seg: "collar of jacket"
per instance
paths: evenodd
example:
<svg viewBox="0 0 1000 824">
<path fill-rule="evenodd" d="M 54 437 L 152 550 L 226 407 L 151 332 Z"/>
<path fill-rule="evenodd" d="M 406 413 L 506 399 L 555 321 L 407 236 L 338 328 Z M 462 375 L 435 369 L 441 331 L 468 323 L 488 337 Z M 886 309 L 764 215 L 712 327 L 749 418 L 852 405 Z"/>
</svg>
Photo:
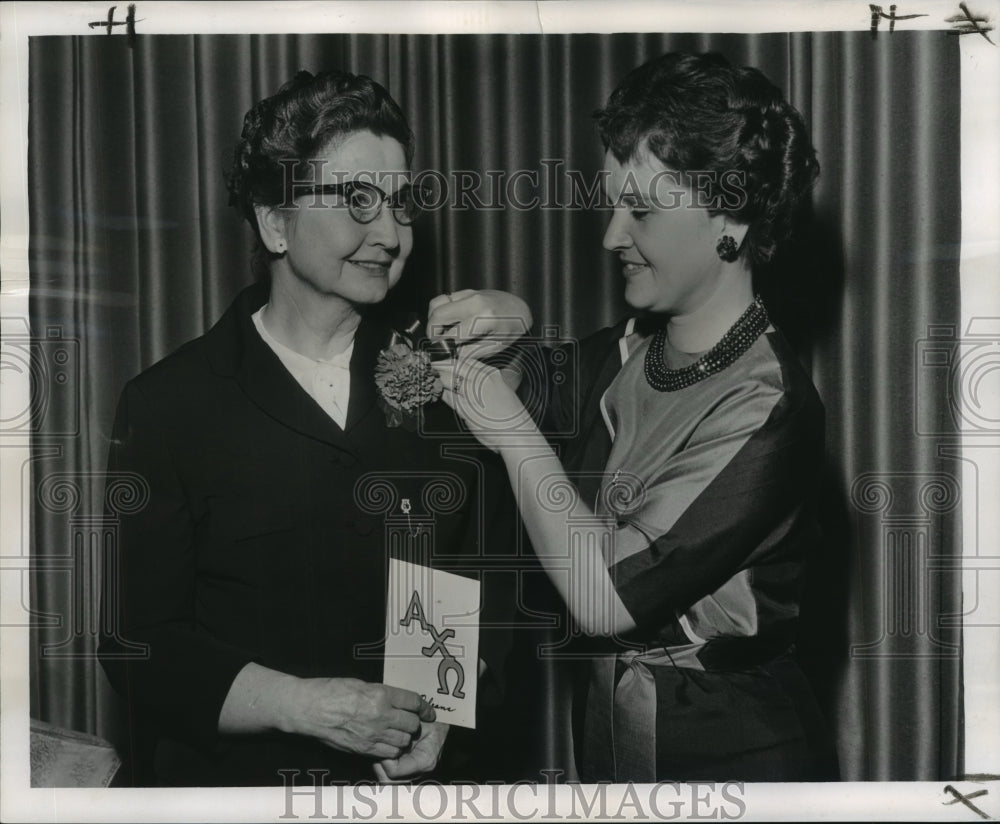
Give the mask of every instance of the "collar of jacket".
<svg viewBox="0 0 1000 824">
<path fill-rule="evenodd" d="M 249 399 L 270 416 L 308 436 L 342 448 L 350 448 L 352 431 L 368 415 L 377 410 L 374 371 L 378 353 L 388 340 L 390 326 L 379 320 L 363 317 L 355 336 L 354 348 L 350 363 L 351 391 L 346 426 L 342 430 L 302 388 L 285 368 L 275 354 L 261 338 L 253 324 L 252 315 L 268 300 L 268 284 L 258 282 L 244 289 L 225 313 L 206 335 L 209 361 L 215 374 L 237 380 Z"/>
</svg>

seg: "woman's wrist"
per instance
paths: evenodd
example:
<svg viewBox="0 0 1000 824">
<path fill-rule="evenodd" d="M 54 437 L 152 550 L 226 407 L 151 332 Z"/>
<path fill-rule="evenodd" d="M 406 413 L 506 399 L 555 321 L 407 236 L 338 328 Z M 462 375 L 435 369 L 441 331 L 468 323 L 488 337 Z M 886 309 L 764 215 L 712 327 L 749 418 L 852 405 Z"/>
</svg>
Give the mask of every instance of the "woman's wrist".
<svg viewBox="0 0 1000 824">
<path fill-rule="evenodd" d="M 516 437 L 512 436 L 499 445 L 498 452 L 505 461 L 520 461 L 527 459 L 541 457 L 556 457 L 555 453 L 545 436 L 536 429 L 531 432 L 519 433 Z"/>
<path fill-rule="evenodd" d="M 220 713 L 219 726 L 220 732 L 232 734 L 250 733 L 277 730 L 288 732 L 296 731 L 301 720 L 297 709 L 303 705 L 300 696 L 304 683 L 303 679 L 250 662 L 238 673 L 227 695 Z"/>
<path fill-rule="evenodd" d="M 271 725 L 275 730 L 286 733 L 303 733 L 305 726 L 303 708 L 309 703 L 304 693 L 308 690 L 306 680 L 289 674 L 281 673 L 281 678 L 274 681 L 272 688 L 273 692 Z"/>
</svg>

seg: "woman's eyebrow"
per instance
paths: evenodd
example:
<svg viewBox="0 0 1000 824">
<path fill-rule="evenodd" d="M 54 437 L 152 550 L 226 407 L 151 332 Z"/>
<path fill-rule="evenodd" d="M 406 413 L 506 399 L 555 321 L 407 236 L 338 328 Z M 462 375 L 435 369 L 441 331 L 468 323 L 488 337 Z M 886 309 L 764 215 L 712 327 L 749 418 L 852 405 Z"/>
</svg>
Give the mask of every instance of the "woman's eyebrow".
<svg viewBox="0 0 1000 824">
<path fill-rule="evenodd" d="M 633 194 L 622 187 L 610 187 L 603 180 L 600 184 L 600 193 L 605 203 L 612 204 L 619 204 L 624 202 L 627 198 L 632 197 L 634 198 Z"/>
<path fill-rule="evenodd" d="M 622 205 L 633 207 L 641 207 L 646 208 L 650 207 L 651 203 L 646 197 L 630 191 L 625 191 L 620 194 L 616 202 Z"/>
</svg>

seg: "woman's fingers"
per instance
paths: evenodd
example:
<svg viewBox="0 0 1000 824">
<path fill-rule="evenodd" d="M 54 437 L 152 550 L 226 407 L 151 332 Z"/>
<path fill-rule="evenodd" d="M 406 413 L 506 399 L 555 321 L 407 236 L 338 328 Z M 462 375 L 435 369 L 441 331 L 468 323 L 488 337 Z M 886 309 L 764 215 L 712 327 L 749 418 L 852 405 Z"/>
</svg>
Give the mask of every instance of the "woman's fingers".
<svg viewBox="0 0 1000 824">
<path fill-rule="evenodd" d="M 333 748 L 384 759 L 395 758 L 410 750 L 421 734 L 422 724 L 434 720 L 436 713 L 431 703 L 413 691 L 354 679 L 304 679 L 309 688 L 304 700 L 308 707 L 308 722 L 299 731 L 317 738 Z"/>
<path fill-rule="evenodd" d="M 389 718 L 388 726 L 398 731 L 411 735 L 415 735 L 420 731 L 421 725 L 421 718 L 416 713 L 398 710 Z"/>
<path fill-rule="evenodd" d="M 458 374 L 452 360 L 448 362 L 440 362 L 431 364 L 437 371 L 443 387 L 442 400 L 446 405 L 457 412 L 469 424 L 468 415 L 472 410 L 470 408 L 469 397 L 466 393 L 469 387 L 463 375 Z M 461 394 L 461 403 L 459 398 Z"/>
<path fill-rule="evenodd" d="M 403 750 L 399 747 L 384 743 L 379 742 L 374 745 L 367 754 L 381 760 L 390 759 L 397 759 L 403 754 Z"/>
<path fill-rule="evenodd" d="M 451 390 L 455 369 L 455 360 L 446 360 L 444 361 L 432 361 L 431 366 L 437 373 L 442 382 L 442 384 L 446 390 Z"/>
<path fill-rule="evenodd" d="M 431 362 L 431 366 L 437 371 L 446 389 L 453 389 L 456 379 L 463 385 L 470 380 L 482 380 L 487 378 L 498 371 L 493 367 L 483 363 L 477 359 L 460 352 L 457 359 Z"/>
<path fill-rule="evenodd" d="M 423 700 L 418 694 L 412 691 L 390 686 L 385 686 L 379 685 L 384 692 L 390 704 L 395 708 L 412 712 L 416 712 Z"/>
<path fill-rule="evenodd" d="M 446 304 L 455 302 L 463 299 L 475 293 L 474 289 L 462 289 L 454 292 L 444 293 L 431 299 L 428 305 L 429 313 L 433 313 L 438 308 Z"/>
<path fill-rule="evenodd" d="M 399 716 L 406 715 L 407 719 L 398 728 L 412 733 L 418 731 L 421 721 L 432 722 L 436 720 L 436 712 L 431 703 L 421 696 L 411 691 L 393 687 L 386 686 L 387 696 L 392 706 L 399 710 L 403 711 Z"/>
<path fill-rule="evenodd" d="M 433 707 L 428 701 L 413 691 L 390 686 L 381 686 L 391 706 L 397 709 L 416 714 L 422 718 L 429 712 L 434 713 Z"/>
<path fill-rule="evenodd" d="M 377 782 L 381 784 L 398 783 L 405 783 L 403 782 L 390 779 L 382 762 L 377 762 L 373 765 L 376 779 Z M 392 763 L 390 760 L 388 763 Z"/>
<path fill-rule="evenodd" d="M 428 304 L 428 318 L 430 319 L 440 307 L 452 301 L 451 295 L 448 292 L 437 296 L 431 299 Z"/>
<path fill-rule="evenodd" d="M 404 732 L 398 729 L 385 729 L 378 737 L 378 743 L 387 744 L 394 747 L 398 747 L 401 751 L 405 751 L 411 746 L 413 739 L 413 735 L 407 732 Z"/>
<path fill-rule="evenodd" d="M 509 293 L 496 290 L 475 290 L 467 289 L 436 297 L 429 303 L 428 328 L 431 337 L 448 336 L 460 347 L 469 347 L 477 357 L 486 357 L 503 351 L 514 341 L 528 332 L 532 322 L 531 312 L 523 300 Z"/>
<path fill-rule="evenodd" d="M 413 740 L 412 746 L 397 758 L 383 760 L 381 764 L 385 777 L 391 781 L 411 778 L 434 770 L 439 762 L 441 751 L 449 731 L 448 724 L 423 724 L 421 735 Z"/>
<path fill-rule="evenodd" d="M 482 310 L 480 303 L 475 297 L 475 290 L 466 289 L 433 298 L 429 304 L 427 329 L 432 337 L 444 334 L 455 337 L 460 341 L 471 335 L 473 327 Z"/>
<path fill-rule="evenodd" d="M 406 761 L 410 760 L 404 754 L 399 757 L 392 759 L 387 759 L 375 765 L 376 777 L 380 783 L 408 783 L 406 779 L 410 775 L 406 768 Z"/>
<path fill-rule="evenodd" d="M 509 293 L 497 290 L 476 290 L 466 289 L 433 298 L 429 304 L 427 329 L 432 338 L 448 338 L 466 354 L 480 359 L 490 357 L 503 351 L 513 342 L 528 332 L 532 322 L 531 312 L 523 300 Z"/>
<path fill-rule="evenodd" d="M 461 356 L 456 360 L 435 362 L 431 364 L 438 374 L 444 389 L 442 398 L 447 405 L 458 412 L 469 423 L 473 422 L 470 417 L 476 419 L 488 414 L 490 405 L 488 383 L 495 375 L 499 375 L 498 370 L 475 359 Z"/>
<path fill-rule="evenodd" d="M 432 365 L 438 373 L 443 388 L 442 399 L 447 406 L 453 409 L 470 430 L 485 447 L 496 450 L 497 446 L 491 433 L 503 430 L 507 416 L 501 396 L 491 384 L 494 375 L 499 375 L 499 371 L 472 358 L 460 356 L 458 360 L 437 362 Z"/>
<path fill-rule="evenodd" d="M 354 736 L 343 738 L 335 736 L 319 737 L 320 742 L 330 748 L 345 752 L 350 752 L 383 760 L 395 760 L 403 756 L 413 742 L 405 748 L 380 741 L 374 741 L 368 738 Z"/>
</svg>

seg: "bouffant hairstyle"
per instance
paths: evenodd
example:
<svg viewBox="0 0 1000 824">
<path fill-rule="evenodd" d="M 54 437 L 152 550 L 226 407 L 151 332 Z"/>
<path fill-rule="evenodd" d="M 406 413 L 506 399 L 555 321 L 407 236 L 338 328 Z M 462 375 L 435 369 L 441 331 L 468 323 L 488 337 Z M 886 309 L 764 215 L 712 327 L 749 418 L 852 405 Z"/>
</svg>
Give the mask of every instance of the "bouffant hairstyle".
<svg viewBox="0 0 1000 824">
<path fill-rule="evenodd" d="M 778 245 L 791 234 L 793 215 L 819 173 L 819 164 L 801 115 L 760 71 L 751 67 L 736 68 L 717 52 L 698 55 L 668 53 L 631 71 L 609 98 L 606 107 L 594 113 L 604 145 L 622 165 L 648 150 L 667 167 L 694 181 L 693 172 L 708 172 L 696 178 L 713 214 L 724 213 L 749 227 L 739 254 L 753 266 L 770 261 Z M 734 179 L 741 196 L 732 197 Z"/>
<path fill-rule="evenodd" d="M 254 205 L 276 206 L 286 201 L 289 171 L 293 180 L 311 180 L 316 172 L 308 165 L 334 141 L 360 131 L 370 131 L 376 135 L 394 138 L 402 145 L 408 166 L 413 160 L 413 135 L 400 108 L 384 87 L 366 76 L 337 71 L 328 71 L 315 74 L 301 70 L 273 95 L 256 103 L 245 115 L 242 136 L 235 149 L 233 163 L 227 178 L 230 204 L 236 207 L 259 235 Z"/>
</svg>

